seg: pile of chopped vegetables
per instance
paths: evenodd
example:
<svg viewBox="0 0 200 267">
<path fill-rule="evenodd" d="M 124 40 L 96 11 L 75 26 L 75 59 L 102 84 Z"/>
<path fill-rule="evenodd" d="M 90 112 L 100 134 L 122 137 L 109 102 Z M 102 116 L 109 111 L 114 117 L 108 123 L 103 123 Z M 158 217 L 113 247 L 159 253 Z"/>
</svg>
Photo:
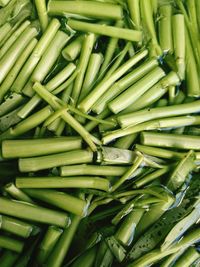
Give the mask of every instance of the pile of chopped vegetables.
<svg viewBox="0 0 200 267">
<path fill-rule="evenodd" d="M 200 114 L 200 39 L 200 0 L 194 0 L 49 0 L 0 0 L 0 206 L 0 267 L 7 267 L 146 267 L 150 266 L 169 267 L 200 267 Z"/>
</svg>

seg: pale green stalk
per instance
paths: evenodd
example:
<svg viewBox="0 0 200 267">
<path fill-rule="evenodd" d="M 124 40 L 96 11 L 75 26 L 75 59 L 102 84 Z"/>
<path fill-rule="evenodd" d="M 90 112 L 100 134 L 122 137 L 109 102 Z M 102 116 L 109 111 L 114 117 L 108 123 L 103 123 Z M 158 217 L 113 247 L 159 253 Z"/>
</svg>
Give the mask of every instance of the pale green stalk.
<svg viewBox="0 0 200 267">
<path fill-rule="evenodd" d="M 34 227 L 30 224 L 27 223 L 23 221 L 18 220 L 14 218 L 3 215 L 0 215 L 0 219 L 1 223 L 0 228 L 1 229 L 5 231 L 21 237 L 24 238 L 28 238 L 31 234 L 33 231 Z"/>
<path fill-rule="evenodd" d="M 199 97 L 200 95 L 200 82 L 199 75 L 192 47 L 190 37 L 187 29 L 185 26 L 186 44 L 186 79 L 187 91 L 187 95 L 191 97 Z"/>
<path fill-rule="evenodd" d="M 2 116 L 7 114 L 11 111 L 23 104 L 23 103 L 25 100 L 25 99 L 22 95 L 14 93 L 12 94 L 8 97 L 7 97 L 3 103 L 1 103 L 0 108 L 0 117 L 2 117 Z"/>
<path fill-rule="evenodd" d="M 173 48 L 172 29 L 172 24 L 171 19 L 172 21 L 172 6 L 170 5 L 164 5 L 159 8 L 159 13 L 161 17 L 159 21 L 159 40 L 161 48 L 164 53 L 168 53 L 172 54 L 173 52 Z"/>
<path fill-rule="evenodd" d="M 150 106 L 158 100 L 169 90 L 170 86 L 174 86 L 180 83 L 180 81 L 178 75 L 174 72 L 172 71 L 168 74 L 157 83 L 145 93 L 137 100 L 135 101 L 133 105 L 131 105 L 121 112 L 120 114 L 124 114 L 136 111 L 144 108 Z"/>
<path fill-rule="evenodd" d="M 127 114 L 119 116 L 117 118 L 119 123 L 123 128 L 136 125 L 137 124 L 147 121 L 166 117 L 173 117 L 188 114 L 196 113 L 200 111 L 200 102 L 199 100 L 188 103 L 182 104 L 164 107 L 158 107 L 150 109 L 145 109 Z"/>
<path fill-rule="evenodd" d="M 125 149 L 129 149 L 136 139 L 138 135 L 139 134 L 134 134 L 127 136 L 117 139 L 115 143 L 114 142 L 114 147 L 119 148 Z"/>
<path fill-rule="evenodd" d="M 140 30 L 141 28 L 141 20 L 140 9 L 140 5 L 139 7 L 140 3 L 139 0 L 127 0 L 128 7 L 130 14 L 131 19 L 134 27 L 135 29 Z"/>
<path fill-rule="evenodd" d="M 74 151 L 66 152 L 50 155 L 38 157 L 28 158 L 23 158 L 19 159 L 19 168 L 21 172 L 27 172 L 34 171 L 51 168 L 66 165 L 78 164 L 83 163 L 89 163 L 93 161 L 93 154 L 91 151 L 85 150 L 76 150 Z"/>
<path fill-rule="evenodd" d="M 122 7 L 119 5 L 115 5 L 110 3 L 93 1 L 87 1 L 87 2 L 79 0 L 78 2 L 70 1 L 50 1 L 48 5 L 48 13 L 51 15 L 63 15 L 72 14 L 84 16 L 93 18 L 98 19 L 106 19 L 117 20 L 122 19 L 123 14 Z"/>
<path fill-rule="evenodd" d="M 111 37 L 123 39 L 134 42 L 138 42 L 142 40 L 142 32 L 126 28 L 122 28 L 113 26 L 109 26 L 104 24 L 97 24 L 85 22 L 80 21 L 72 19 L 69 19 L 68 22 L 68 26 L 72 28 L 74 30 L 86 32 L 90 32 L 99 35 L 103 35 Z"/>
<path fill-rule="evenodd" d="M 136 83 L 134 84 L 121 94 L 110 102 L 109 102 L 108 106 L 111 111 L 116 114 L 123 110 L 132 104 L 137 100 L 148 90 L 154 85 L 162 78 L 166 75 L 165 74 L 164 72 L 160 67 L 156 67 Z"/>
<path fill-rule="evenodd" d="M 65 33 L 61 31 L 58 31 L 46 50 L 42 56 L 41 60 L 39 62 L 33 72 L 31 76 L 31 80 L 34 82 L 42 82 L 51 69 L 58 58 L 61 52 L 65 45 L 68 41 L 69 40 L 69 36 Z"/>
<path fill-rule="evenodd" d="M 18 29 L 16 29 L 12 35 L 8 38 L 4 44 L 0 49 L 0 58 L 6 53 L 11 46 L 21 34 L 30 24 L 30 21 L 27 20 L 21 24 Z"/>
<path fill-rule="evenodd" d="M 46 1 L 44 0 L 35 0 L 35 4 L 41 27 L 43 32 L 45 31 L 48 25 L 48 17 L 46 5 Z"/>
<path fill-rule="evenodd" d="M 8 22 L 7 22 L 2 26 L 0 28 L 1 35 L 0 38 L 0 43 L 2 41 L 7 34 L 12 28 L 11 24 Z"/>
<path fill-rule="evenodd" d="M 139 188 L 147 184 L 148 184 L 156 179 L 160 178 L 161 177 L 170 171 L 170 167 L 165 167 L 161 169 L 159 169 L 139 179 L 134 182 L 134 188 Z"/>
<path fill-rule="evenodd" d="M 21 93 L 21 92 L 26 96 L 30 97 L 29 98 L 33 97 L 34 93 L 34 91 L 32 89 L 34 83 L 32 82 L 31 78 L 29 79 L 23 88 L 20 92 L 17 91 L 16 90 L 15 88 L 13 90 L 14 85 L 15 86 L 15 82 L 16 82 L 18 78 L 17 78 L 13 84 L 11 88 L 12 91 L 16 91 L 17 92 L 19 93 Z"/>
<path fill-rule="evenodd" d="M 193 247 L 189 247 L 191 248 L 188 248 L 180 258 L 175 262 L 174 267 L 190 267 L 194 261 L 195 262 L 198 259 L 200 258 L 200 253 Z"/>
<path fill-rule="evenodd" d="M 46 266 L 49 267 L 61 267 L 64 259 L 66 256 L 69 250 L 70 246 L 78 227 L 81 220 L 81 217 L 77 216 L 73 216 L 72 219 L 71 224 L 68 228 L 64 229 L 64 230 L 58 241 L 55 246 L 46 263 Z"/>
<path fill-rule="evenodd" d="M 28 195 L 18 188 L 16 187 L 14 183 L 9 183 L 4 186 L 4 190 L 13 198 L 17 200 L 18 200 L 34 204 L 34 202 Z"/>
<path fill-rule="evenodd" d="M 184 80 L 185 78 L 185 30 L 184 19 L 184 15 L 181 14 L 177 14 L 172 16 L 173 32 L 173 39 L 174 51 L 176 63 L 178 69 L 178 73 L 181 79 Z"/>
<path fill-rule="evenodd" d="M 45 189 L 25 189 L 24 191 L 29 195 L 34 198 L 42 201 L 59 208 L 63 210 L 71 213 L 77 215 L 84 217 L 87 213 L 88 203 L 85 201 L 69 194 L 57 191 Z"/>
<path fill-rule="evenodd" d="M 6 139 L 13 139 L 16 137 L 25 133 L 39 125 L 48 118 L 53 111 L 52 110 L 49 106 L 46 107 L 40 110 L 24 120 L 19 123 L 15 126 L 10 128 L 6 131 L 1 134 L 0 135 L 0 140 L 2 141 Z"/>
<path fill-rule="evenodd" d="M 44 237 L 40 243 L 38 248 L 38 252 L 36 256 L 37 260 L 39 264 L 44 264 L 47 260 L 49 256 L 53 250 L 55 246 L 63 232 L 63 230 L 57 227 L 53 226 L 49 226 L 44 236 Z"/>
<path fill-rule="evenodd" d="M 141 143 L 144 145 L 161 147 L 166 148 L 176 148 L 188 150 L 188 149 L 195 150 L 200 150 L 199 140 L 199 136 L 188 135 L 170 134 L 161 133 L 147 132 L 142 132 L 141 135 Z"/>
<path fill-rule="evenodd" d="M 56 90 L 59 89 L 62 85 L 66 88 L 68 81 L 69 83 L 71 79 L 73 75 L 72 75 L 76 68 L 76 67 L 73 63 L 69 63 L 69 64 L 48 82 L 45 86 L 46 89 L 51 92 L 53 91 L 53 94 L 57 94 Z M 18 115 L 20 118 L 24 118 L 28 116 L 31 111 L 41 102 L 41 99 L 39 95 L 35 94 L 25 105 L 18 113 Z M 66 82 L 64 81 L 67 80 Z M 70 76 L 71 74 L 71 78 Z"/>
<path fill-rule="evenodd" d="M 21 91 L 27 82 L 42 56 L 53 39 L 58 30 L 60 26 L 60 22 L 56 19 L 52 19 L 48 27 L 38 42 L 31 55 L 24 66 L 20 72 L 11 89 L 15 91 L 21 92 Z"/>
<path fill-rule="evenodd" d="M 104 78 L 107 79 L 111 76 L 114 72 L 121 64 L 125 57 L 128 52 L 131 45 L 131 42 L 127 42 L 123 49 L 116 57 L 116 59 L 112 65 L 109 69 L 105 74 Z"/>
<path fill-rule="evenodd" d="M 94 176 L 92 175 L 99 176 L 97 175 L 106 176 L 120 176 L 124 174 L 127 170 L 127 167 L 116 166 L 112 166 L 112 168 L 108 167 L 110 166 L 93 165 L 89 165 L 84 164 L 80 165 L 64 166 L 61 166 L 60 171 L 60 175 L 63 176 L 72 176 L 89 175 Z"/>
<path fill-rule="evenodd" d="M 0 87 L 0 103 L 7 92 L 8 92 L 21 69 L 24 64 L 30 55 L 37 43 L 37 39 L 33 38 L 27 46 L 19 57 L 14 65 L 4 80 Z"/>
<path fill-rule="evenodd" d="M 1 234 L 0 239 L 0 246 L 1 248 L 10 250 L 15 252 L 20 253 L 22 252 L 24 245 L 24 243 L 23 242 L 12 238 L 7 236 L 2 236 Z"/>
<path fill-rule="evenodd" d="M 183 117 L 166 118 L 162 119 L 158 119 L 149 121 L 135 125 L 134 126 L 121 129 L 113 131 L 104 135 L 102 139 L 103 144 L 109 143 L 110 142 L 115 139 L 132 134 L 141 132 L 142 131 L 148 131 L 166 128 L 175 128 L 190 125 L 200 125 L 200 116 L 181 116 Z"/>
<path fill-rule="evenodd" d="M 57 176 L 59 177 L 49 177 L 51 178 L 43 177 L 35 177 L 31 178 L 27 177 L 20 178 L 16 178 L 16 186 L 20 188 L 29 188 L 27 189 L 34 188 L 89 188 L 101 190 L 106 191 L 108 192 L 110 188 L 110 181 L 105 178 L 99 177 L 93 176 L 95 177 L 87 176 L 67 177 L 68 178 L 61 177 Z"/>
<path fill-rule="evenodd" d="M 71 114 L 67 112 L 67 105 L 64 109 L 63 103 L 60 99 L 53 95 L 44 88 L 41 84 L 37 83 L 36 82 L 33 88 L 40 97 L 41 97 L 52 106 L 55 110 L 62 109 L 61 112 L 61 118 L 75 130 L 80 134 L 85 141 L 86 141 L 93 151 L 96 151 L 96 146 L 93 141 L 94 139 L 86 129 L 73 117 L 72 116 Z"/>
<path fill-rule="evenodd" d="M 0 77 L 0 83 L 2 83 L 6 76 L 9 72 L 25 48 L 32 39 L 38 35 L 38 32 L 36 28 L 32 27 L 29 27 L 22 32 L 22 33 L 10 48 L 6 53 L 0 60 L 0 70 L 1 68 Z"/>
<path fill-rule="evenodd" d="M 91 34 L 86 35 L 84 38 L 80 56 L 77 67 L 78 73 L 75 79 L 71 97 L 72 97 L 72 99 L 71 101 L 74 106 L 76 106 L 82 89 L 83 83 L 84 78 L 89 61 L 90 56 L 92 52 L 93 47 L 96 39 L 95 35 L 91 33 Z"/>
<path fill-rule="evenodd" d="M 2 143 L 2 154 L 4 158 L 20 158 L 37 156 L 44 155 L 52 154 L 69 151 L 72 150 L 81 149 L 82 143 L 82 142 L 81 138 L 77 137 L 72 137 L 68 136 L 70 137 L 50 138 L 46 138 L 31 140 L 33 139 L 23 140 L 4 140 Z"/>
<path fill-rule="evenodd" d="M 188 177 L 190 173 L 194 170 L 196 166 L 195 163 L 195 154 L 193 151 L 189 151 L 185 157 L 181 160 L 171 174 L 167 183 L 167 187 L 172 191 L 177 191 L 182 185 Z"/>
<path fill-rule="evenodd" d="M 131 85 L 137 81 L 150 71 L 155 67 L 158 65 L 158 61 L 155 59 L 149 59 L 144 63 L 116 82 L 98 99 L 92 108 L 93 111 L 99 114 L 105 110 L 106 104 L 120 94 L 125 90 Z"/>
<path fill-rule="evenodd" d="M 89 60 L 87 69 L 84 80 L 79 98 L 79 102 L 89 94 L 91 90 L 94 83 L 96 82 L 97 76 L 99 76 L 99 70 L 103 61 L 103 55 L 100 53 L 92 53 Z"/>
<path fill-rule="evenodd" d="M 62 55 L 66 60 L 70 61 L 74 61 L 78 56 L 81 50 L 82 45 L 84 37 L 84 35 L 81 35 L 79 36 L 69 44 L 62 50 Z"/>
<path fill-rule="evenodd" d="M 91 108 L 102 95 L 107 91 L 109 87 L 121 77 L 132 67 L 148 54 L 148 50 L 144 50 L 135 55 L 135 56 L 122 65 L 107 79 L 106 80 L 104 79 L 97 85 L 87 97 L 83 99 L 79 105 L 79 108 L 85 112 L 88 112 Z"/>
<path fill-rule="evenodd" d="M 148 33 L 147 37 L 147 41 L 150 41 L 150 54 L 153 56 L 160 56 L 162 53 L 162 51 L 158 43 L 153 17 L 152 7 L 151 4 L 151 0 L 140 0 L 140 7 L 141 17 L 143 21 L 145 27 Z"/>
<path fill-rule="evenodd" d="M 64 227 L 68 226 L 70 220 L 66 213 L 49 209 L 39 206 L 34 205 L 24 202 L 17 201 L 11 200 L 4 198 L 0 197 L 0 213 L 23 219 L 42 223 L 49 224 L 58 225 L 56 226 Z"/>
</svg>

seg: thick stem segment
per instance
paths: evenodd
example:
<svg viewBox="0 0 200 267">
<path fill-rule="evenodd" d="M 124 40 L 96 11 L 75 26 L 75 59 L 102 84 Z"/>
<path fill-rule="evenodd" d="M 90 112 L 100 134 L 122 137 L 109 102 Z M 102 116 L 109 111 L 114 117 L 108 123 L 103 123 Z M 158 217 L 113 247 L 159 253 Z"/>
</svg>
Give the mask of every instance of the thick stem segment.
<svg viewBox="0 0 200 267">
<path fill-rule="evenodd" d="M 0 84 L 4 80 L 6 76 L 9 72 L 25 48 L 32 39 L 37 36 L 38 32 L 36 28 L 32 27 L 28 27 L 18 38 L 16 41 L 6 53 L 0 60 L 0 70 L 1 68 L 0 77 Z"/>
<path fill-rule="evenodd" d="M 93 152 L 92 152 L 88 150 L 76 150 L 74 151 L 66 152 L 50 155 L 38 157 L 28 158 L 23 158 L 19 159 L 19 167 L 21 172 L 27 172 L 34 171 L 51 168 L 60 166 L 65 165 L 77 164 L 84 163 L 89 163 L 93 161 Z"/>
<path fill-rule="evenodd" d="M 162 78 L 166 75 L 165 74 L 164 72 L 161 68 L 157 67 L 156 67 L 146 75 L 135 84 L 134 84 L 130 87 L 124 92 L 117 97 L 108 104 L 109 109 L 114 113 L 118 113 L 134 103 L 136 101 L 148 90 L 156 83 Z"/>
<path fill-rule="evenodd" d="M 72 19 L 69 19 L 68 22 L 68 26 L 75 30 L 79 31 L 88 32 L 94 33 L 98 35 L 103 35 L 116 38 L 123 39 L 134 42 L 140 42 L 142 39 L 142 32 L 125 28 L 110 26 L 103 24 L 97 24 L 85 22 L 80 21 Z"/>
<path fill-rule="evenodd" d="M 5 236 L 0 236 L 0 247 L 6 249 L 20 253 L 22 252 L 24 245 L 25 244 L 21 241 Z"/>
<path fill-rule="evenodd" d="M 79 176 L 75 177 L 66 177 L 68 178 L 60 177 L 55 177 L 51 178 L 43 177 L 37 177 L 31 178 L 27 177 L 23 178 L 16 178 L 16 183 L 17 187 L 22 188 L 90 188 L 97 189 L 105 191 L 109 191 L 110 187 L 109 179 L 108 181 L 107 179 L 100 177 L 94 177 L 86 176 L 80 177 L 82 176 Z"/>
<path fill-rule="evenodd" d="M 194 150 L 200 150 L 200 146 L 199 141 L 200 140 L 199 136 L 188 135 L 170 134 L 161 133 L 147 132 L 142 132 L 141 137 L 141 142 L 143 145 L 152 146 L 171 148 L 185 149 L 185 150 L 189 149 Z"/>
<path fill-rule="evenodd" d="M 150 109 L 146 109 L 138 111 L 124 115 L 118 116 L 118 120 L 120 125 L 124 128 L 126 127 L 133 126 L 140 123 L 151 120 L 156 119 L 167 117 L 172 117 L 200 112 L 200 102 L 199 100 L 183 104 L 170 106 L 164 107 L 158 107 Z"/>
<path fill-rule="evenodd" d="M 11 200 L 4 198 L 0 197 L 0 212 L 3 214 L 9 215 L 15 217 L 42 223 L 49 224 L 58 225 L 56 226 L 64 227 L 68 226 L 69 222 L 70 222 L 69 218 L 66 214 L 66 213 L 61 212 L 34 205 L 23 202 Z"/>
<path fill-rule="evenodd" d="M 71 150 L 81 149 L 82 143 L 82 142 L 81 138 L 77 137 L 62 137 L 58 138 L 51 138 L 27 140 L 6 140 L 2 142 L 2 154 L 4 158 L 17 158 L 32 157 L 36 156 L 52 154 L 64 152 Z"/>
<path fill-rule="evenodd" d="M 25 192 L 32 197 L 40 200 L 50 204 L 68 212 L 70 212 L 76 215 L 83 216 L 87 215 L 87 206 L 88 206 L 87 202 L 81 199 L 65 193 L 57 191 L 44 189 L 26 189 Z"/>
<path fill-rule="evenodd" d="M 117 20 L 122 19 L 123 15 L 123 11 L 121 6 L 109 3 L 92 1 L 84 2 L 86 1 L 73 2 L 75 1 L 50 1 L 48 5 L 48 13 L 51 15 L 63 15 L 72 14 L 84 16 L 93 18 L 98 19 L 106 19 Z"/>
<path fill-rule="evenodd" d="M 107 79 L 106 80 L 104 79 L 96 86 L 88 96 L 83 99 L 79 105 L 79 108 L 85 112 L 88 112 L 91 108 L 102 95 L 107 91 L 109 87 L 121 77 L 132 67 L 142 59 L 148 54 L 148 51 L 146 50 L 140 52 L 130 59 L 120 67 Z"/>
<path fill-rule="evenodd" d="M 45 31 L 48 25 L 48 18 L 46 5 L 46 1 L 44 0 L 35 0 L 35 3 L 39 19 L 41 27 L 43 32 Z"/>
<path fill-rule="evenodd" d="M 36 46 L 31 55 L 24 66 L 20 72 L 11 89 L 18 92 L 22 92 L 21 91 L 27 82 L 38 63 L 49 45 L 55 36 L 60 26 L 60 22 L 56 19 L 52 19 L 48 27 L 38 42 Z"/>
</svg>

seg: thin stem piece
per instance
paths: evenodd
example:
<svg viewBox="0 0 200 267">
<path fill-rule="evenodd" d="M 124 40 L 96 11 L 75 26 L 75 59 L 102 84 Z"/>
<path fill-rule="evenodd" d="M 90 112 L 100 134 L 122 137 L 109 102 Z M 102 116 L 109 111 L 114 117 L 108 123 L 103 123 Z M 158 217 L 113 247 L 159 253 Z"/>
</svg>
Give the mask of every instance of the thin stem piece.
<svg viewBox="0 0 200 267">
<path fill-rule="evenodd" d="M 36 6 L 37 12 L 39 19 L 41 27 L 43 32 L 45 31 L 48 25 L 48 17 L 46 5 L 46 1 L 44 0 L 40 1 L 42 0 L 35 0 L 35 4 Z"/>
</svg>

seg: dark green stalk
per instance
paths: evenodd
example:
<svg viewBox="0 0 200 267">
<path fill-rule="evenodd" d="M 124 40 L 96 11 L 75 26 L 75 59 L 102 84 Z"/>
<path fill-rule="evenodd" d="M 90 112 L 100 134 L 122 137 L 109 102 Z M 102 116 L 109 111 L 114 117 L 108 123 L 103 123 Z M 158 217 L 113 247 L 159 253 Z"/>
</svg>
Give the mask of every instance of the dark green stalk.
<svg viewBox="0 0 200 267">
<path fill-rule="evenodd" d="M 22 252 L 24 245 L 25 244 L 21 241 L 5 236 L 0 236 L 0 247 L 6 249 L 19 253 Z"/>
</svg>

